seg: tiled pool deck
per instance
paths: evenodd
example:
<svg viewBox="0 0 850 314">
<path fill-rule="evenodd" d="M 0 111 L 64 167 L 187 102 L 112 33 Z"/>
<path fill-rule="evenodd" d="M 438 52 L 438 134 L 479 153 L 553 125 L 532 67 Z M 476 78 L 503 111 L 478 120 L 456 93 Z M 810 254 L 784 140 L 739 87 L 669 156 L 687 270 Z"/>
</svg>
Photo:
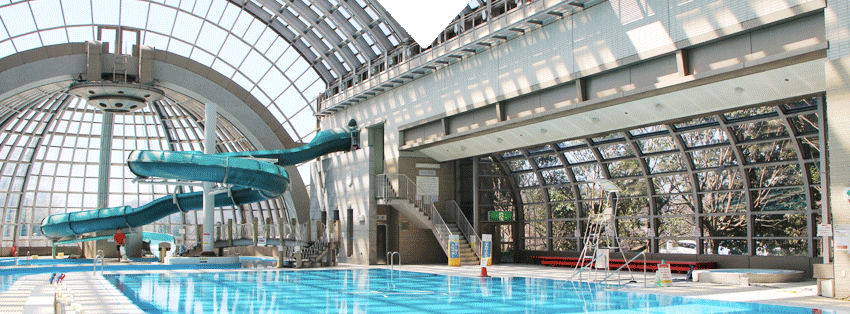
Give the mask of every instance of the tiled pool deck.
<svg viewBox="0 0 850 314">
<path fill-rule="evenodd" d="M 762 284 L 747 286 L 714 284 L 682 281 L 674 282 L 672 287 L 643 287 L 643 273 L 634 273 L 639 283 L 620 288 L 620 290 L 637 291 L 658 294 L 689 296 L 707 299 L 750 302 L 807 307 L 826 310 L 824 313 L 850 314 L 850 301 L 839 300 L 817 296 L 815 282 L 809 281 L 792 283 Z M 144 313 L 135 305 L 114 286 L 102 277 L 99 272 L 95 275 L 91 271 L 67 273 L 64 283 L 64 288 L 70 290 L 75 302 L 80 304 L 86 313 Z M 53 299 L 56 285 L 48 284 L 51 274 L 36 274 L 21 277 L 6 291 L 0 293 L 0 313 L 53 313 Z M 573 274 L 573 268 L 558 268 L 535 265 L 495 265 L 487 268 L 489 275 L 493 277 L 519 277 L 542 278 L 566 280 Z M 476 266 L 451 267 L 443 265 L 404 265 L 393 268 L 397 270 L 459 276 L 478 277 L 482 268 Z M 142 272 L 149 273 L 172 272 L 212 272 L 261 271 L 274 270 L 272 268 L 252 269 L 194 270 L 151 270 Z M 386 268 L 386 266 L 374 266 L 340 265 L 334 269 L 347 269 Z M 103 274 L 138 273 L 140 271 L 107 271 Z M 674 279 L 683 279 L 684 275 L 674 275 Z M 651 272 L 648 276 L 651 283 L 653 276 Z"/>
</svg>

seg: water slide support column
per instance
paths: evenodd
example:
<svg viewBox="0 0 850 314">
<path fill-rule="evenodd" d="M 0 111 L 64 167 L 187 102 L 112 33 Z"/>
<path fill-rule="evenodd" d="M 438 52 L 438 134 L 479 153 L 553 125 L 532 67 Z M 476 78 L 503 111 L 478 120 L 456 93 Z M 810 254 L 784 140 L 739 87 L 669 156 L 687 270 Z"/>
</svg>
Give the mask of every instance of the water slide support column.
<svg viewBox="0 0 850 314">
<path fill-rule="evenodd" d="M 98 179 L 97 208 L 106 208 L 108 204 L 110 170 L 111 162 L 111 157 L 112 141 L 114 136 L 113 132 L 114 122 L 114 112 L 102 111 L 102 123 L 99 164 Z M 97 251 L 97 241 L 91 241 L 92 249 L 91 247 L 92 257 Z"/>
<path fill-rule="evenodd" d="M 214 229 L 214 194 L 212 194 L 212 190 L 214 183 L 210 182 L 203 182 L 203 209 L 204 217 L 202 250 L 201 256 L 216 256 L 214 249 L 214 243 L 212 233 Z M 204 143 L 204 154 L 216 154 L 215 146 L 216 136 L 215 130 L 216 128 L 216 122 L 217 104 L 208 102 L 205 106 Z"/>
</svg>

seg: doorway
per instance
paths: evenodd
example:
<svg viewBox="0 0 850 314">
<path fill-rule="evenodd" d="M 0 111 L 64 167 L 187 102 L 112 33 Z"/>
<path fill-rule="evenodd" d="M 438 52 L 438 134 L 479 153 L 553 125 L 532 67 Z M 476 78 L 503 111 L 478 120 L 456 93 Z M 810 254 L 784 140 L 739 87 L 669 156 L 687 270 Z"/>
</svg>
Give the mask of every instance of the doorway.
<svg viewBox="0 0 850 314">
<path fill-rule="evenodd" d="M 388 229 L 386 224 L 378 224 L 377 227 L 376 237 L 377 253 L 378 254 L 377 259 L 377 264 L 387 264 L 388 240 L 387 233 L 387 229 Z"/>
</svg>

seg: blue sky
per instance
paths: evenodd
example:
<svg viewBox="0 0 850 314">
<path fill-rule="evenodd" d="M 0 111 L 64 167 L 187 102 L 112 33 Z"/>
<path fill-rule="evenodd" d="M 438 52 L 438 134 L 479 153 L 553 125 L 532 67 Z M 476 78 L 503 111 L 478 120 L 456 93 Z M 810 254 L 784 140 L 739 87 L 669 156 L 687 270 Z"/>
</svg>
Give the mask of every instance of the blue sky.
<svg viewBox="0 0 850 314">
<path fill-rule="evenodd" d="M 379 0 L 381 4 L 407 31 L 420 46 L 428 46 L 438 35 L 467 4 L 471 2 L 478 3 L 473 0 L 436 0 L 422 1 L 400 0 Z"/>
</svg>

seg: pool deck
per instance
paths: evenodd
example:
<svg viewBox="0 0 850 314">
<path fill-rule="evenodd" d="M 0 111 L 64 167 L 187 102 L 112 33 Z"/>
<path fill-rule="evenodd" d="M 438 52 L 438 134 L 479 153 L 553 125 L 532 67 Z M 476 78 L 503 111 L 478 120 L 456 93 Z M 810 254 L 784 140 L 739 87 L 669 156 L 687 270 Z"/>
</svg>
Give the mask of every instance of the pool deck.
<svg viewBox="0 0 850 314">
<path fill-rule="evenodd" d="M 748 286 L 675 281 L 671 287 L 653 287 L 652 282 L 655 273 L 647 273 L 650 287 L 643 287 L 643 272 L 638 272 L 633 275 L 638 282 L 619 288 L 619 290 L 695 297 L 707 299 L 750 302 L 803 307 L 830 310 L 826 313 L 850 314 L 850 301 L 821 297 L 816 294 L 815 280 L 794 283 L 756 284 Z M 144 313 L 114 286 L 100 275 L 88 271 L 67 273 L 64 283 L 64 288 L 70 291 L 74 298 L 74 302 L 79 303 L 86 313 Z M 56 285 L 48 284 L 51 274 L 36 274 L 21 277 L 6 291 L 0 293 L 0 313 L 53 313 L 53 302 Z M 575 271 L 571 268 L 564 268 L 535 265 L 512 264 L 490 266 L 486 268 L 490 277 L 523 277 L 565 280 L 570 278 Z M 478 266 L 451 267 L 443 265 L 404 265 L 393 267 L 397 270 L 471 277 L 479 277 L 482 268 Z M 252 268 L 254 269 L 196 270 L 179 270 L 179 272 L 213 272 L 258 271 L 274 270 L 274 268 Z M 385 266 L 340 265 L 332 269 L 350 269 L 387 268 Z M 140 271 L 107 271 L 103 274 L 137 273 Z M 685 275 L 673 274 L 674 280 L 683 280 Z M 158 273 L 167 271 L 152 270 L 144 272 Z M 315 270 L 328 268 L 312 268 L 307 270 Z M 585 274 L 584 279 L 594 274 Z M 600 280 L 605 275 L 597 274 Z M 293 269 L 283 269 L 283 271 L 293 271 Z M 625 273 L 622 278 L 630 277 Z"/>
</svg>

